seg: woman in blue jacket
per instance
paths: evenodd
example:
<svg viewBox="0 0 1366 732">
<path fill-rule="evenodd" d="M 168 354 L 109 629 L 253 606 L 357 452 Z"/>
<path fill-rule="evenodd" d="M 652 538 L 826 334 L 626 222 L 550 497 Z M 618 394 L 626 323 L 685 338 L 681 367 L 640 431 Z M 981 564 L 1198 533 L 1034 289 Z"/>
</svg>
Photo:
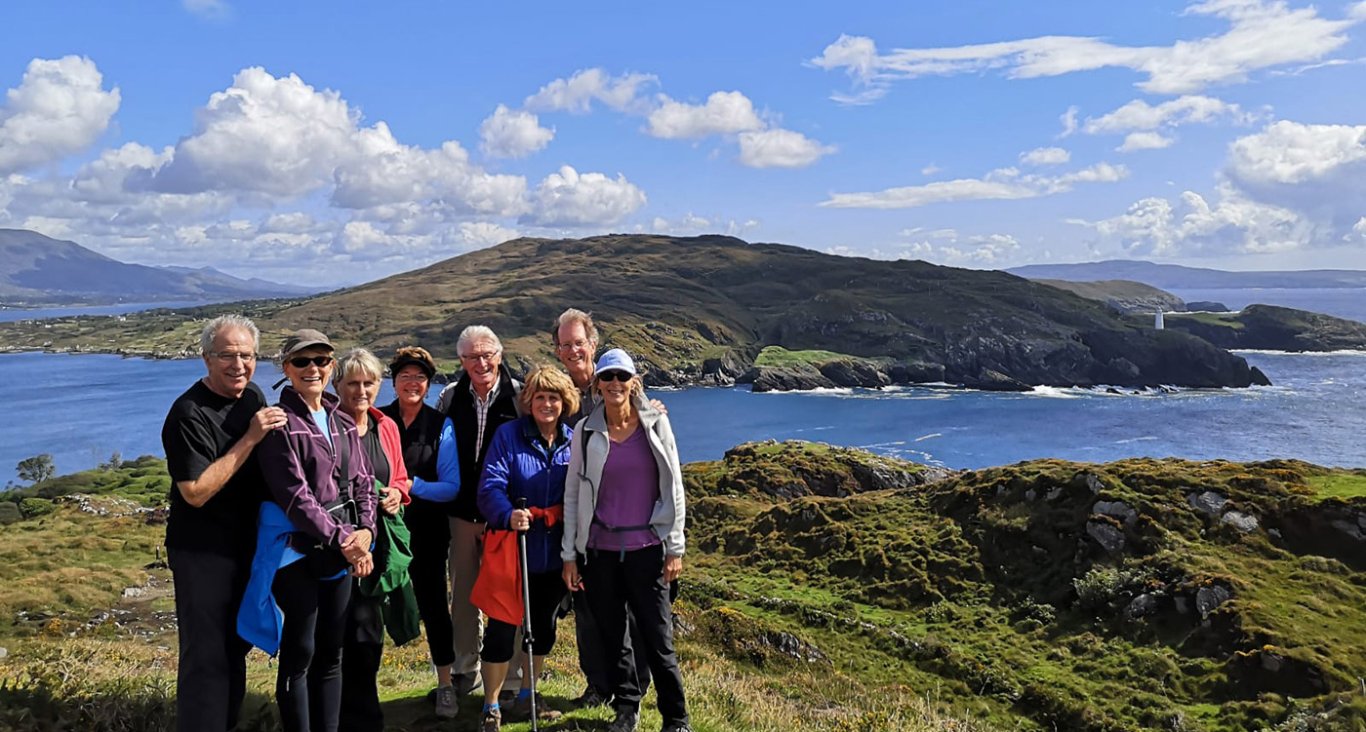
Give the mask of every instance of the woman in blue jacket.
<svg viewBox="0 0 1366 732">
<path fill-rule="evenodd" d="M 521 692 L 509 717 L 529 716 L 531 679 L 541 673 L 545 656 L 551 651 L 556 639 L 556 611 L 567 590 L 561 579 L 560 547 L 562 539 L 563 496 L 570 451 L 571 431 L 563 419 L 578 412 L 579 393 L 568 376 L 556 369 L 543 367 L 528 376 L 519 398 L 525 416 L 500 426 L 488 451 L 477 497 L 478 505 L 491 533 L 500 530 L 526 531 L 527 563 L 534 662 L 530 673 L 524 672 Z M 483 681 L 486 697 L 480 732 L 499 730 L 502 718 L 495 691 L 503 687 L 514 650 L 515 625 L 490 616 L 485 632 L 481 654 Z M 504 589 L 517 588 L 515 575 L 496 579 Z M 526 498 L 527 509 L 514 508 L 518 498 Z M 486 561 L 480 575 L 494 569 Z M 492 582 L 495 578 L 481 576 L 480 583 Z"/>
</svg>

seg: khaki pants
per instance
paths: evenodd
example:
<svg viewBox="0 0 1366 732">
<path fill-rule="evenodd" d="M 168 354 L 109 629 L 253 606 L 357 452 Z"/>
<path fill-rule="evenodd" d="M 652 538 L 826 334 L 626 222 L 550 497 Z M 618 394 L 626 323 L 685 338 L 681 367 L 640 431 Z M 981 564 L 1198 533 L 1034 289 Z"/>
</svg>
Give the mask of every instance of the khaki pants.
<svg viewBox="0 0 1366 732">
<path fill-rule="evenodd" d="M 453 674 L 479 674 L 484 621 L 481 613 L 470 601 L 470 595 L 477 577 L 482 556 L 483 535 L 486 524 L 472 522 L 461 518 L 450 517 L 451 544 L 449 562 L 452 589 L 451 606 L 455 659 L 452 669 Z M 504 689 L 520 689 L 523 658 L 521 647 L 521 634 L 519 630 L 513 657 Z"/>
</svg>

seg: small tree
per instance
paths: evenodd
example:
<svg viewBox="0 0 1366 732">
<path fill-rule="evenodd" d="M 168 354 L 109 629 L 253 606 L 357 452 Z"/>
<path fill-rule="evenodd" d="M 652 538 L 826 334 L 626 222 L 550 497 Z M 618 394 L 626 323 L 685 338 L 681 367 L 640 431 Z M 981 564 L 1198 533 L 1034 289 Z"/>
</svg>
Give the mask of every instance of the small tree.
<svg viewBox="0 0 1366 732">
<path fill-rule="evenodd" d="M 123 462 L 120 451 L 114 451 L 108 460 L 100 465 L 100 468 L 104 470 L 117 470 L 121 468 L 123 464 Z"/>
<path fill-rule="evenodd" d="M 42 482 L 52 477 L 56 473 L 52 455 L 44 453 L 21 460 L 16 467 L 19 479 L 35 483 Z"/>
</svg>

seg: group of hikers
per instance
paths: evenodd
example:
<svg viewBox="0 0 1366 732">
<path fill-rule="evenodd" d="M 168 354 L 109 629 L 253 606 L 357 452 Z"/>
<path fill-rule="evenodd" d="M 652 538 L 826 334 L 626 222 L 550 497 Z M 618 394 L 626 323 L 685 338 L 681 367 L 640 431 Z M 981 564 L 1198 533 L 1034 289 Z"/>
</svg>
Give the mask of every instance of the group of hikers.
<svg viewBox="0 0 1366 732">
<path fill-rule="evenodd" d="M 383 729 L 377 682 L 385 633 L 398 645 L 425 633 L 437 684 L 429 697 L 437 718 L 454 719 L 460 697 L 483 688 L 480 731 L 499 730 L 503 720 L 554 718 L 532 691 L 556 639 L 556 621 L 572 608 L 585 690 L 574 704 L 612 706 L 611 732 L 631 732 L 638 727 L 640 700 L 653 678 L 664 732 L 691 730 L 673 639 L 672 603 L 684 553 L 684 495 L 676 446 L 664 405 L 646 398 L 633 358 L 620 348 L 598 354 L 598 333 L 589 314 L 571 307 L 554 320 L 550 338 L 561 368 L 541 365 L 519 382 L 504 364 L 499 336 L 482 324 L 465 327 L 456 342 L 462 375 L 440 391 L 435 408 L 426 402 L 438 367 L 423 347 L 400 347 L 387 366 L 365 348 L 338 354 L 326 334 L 306 328 L 289 335 L 279 350 L 282 391 L 273 406 L 252 379 L 261 348 L 258 327 L 241 315 L 219 316 L 204 326 L 199 343 L 207 373 L 173 403 L 161 433 L 172 483 L 166 541 L 179 629 L 176 729 L 196 732 L 234 729 L 245 693 L 246 654 L 254 644 L 279 659 L 275 696 L 286 732 Z M 375 403 L 386 372 L 397 398 L 382 408 Z"/>
</svg>

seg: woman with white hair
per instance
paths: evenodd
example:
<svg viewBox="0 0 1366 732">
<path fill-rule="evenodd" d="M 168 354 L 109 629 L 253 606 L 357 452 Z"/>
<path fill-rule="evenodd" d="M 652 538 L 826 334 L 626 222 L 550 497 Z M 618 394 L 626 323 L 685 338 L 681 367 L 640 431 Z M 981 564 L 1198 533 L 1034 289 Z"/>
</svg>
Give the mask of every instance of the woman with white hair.
<svg viewBox="0 0 1366 732">
<path fill-rule="evenodd" d="M 397 571 L 401 576 L 392 581 L 400 588 L 406 584 L 411 595 L 411 583 L 407 577 L 407 530 L 402 530 L 403 544 L 401 553 L 390 539 L 395 521 L 401 526 L 401 509 L 411 501 L 408 494 L 411 483 L 404 464 L 401 440 L 396 423 L 375 406 L 384 370 L 383 364 L 368 350 L 355 347 L 337 359 L 334 387 L 339 399 L 339 409 L 352 418 L 374 476 L 379 499 L 374 573 L 381 576 Z M 384 720 L 376 683 L 383 650 L 385 627 L 385 595 L 371 593 L 377 590 L 379 583 L 357 578 L 352 589 L 347 616 L 342 659 L 342 704 L 339 731 L 344 732 L 381 732 Z M 417 611 L 415 603 L 410 607 L 400 602 L 390 604 L 389 612 Z"/>
</svg>

